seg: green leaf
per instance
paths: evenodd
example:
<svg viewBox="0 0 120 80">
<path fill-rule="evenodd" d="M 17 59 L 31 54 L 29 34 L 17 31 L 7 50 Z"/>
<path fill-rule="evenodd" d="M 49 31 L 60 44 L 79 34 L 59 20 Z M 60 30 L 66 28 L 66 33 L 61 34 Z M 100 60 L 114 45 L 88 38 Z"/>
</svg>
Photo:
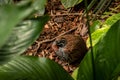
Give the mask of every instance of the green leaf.
<svg viewBox="0 0 120 80">
<path fill-rule="evenodd" d="M 90 27 L 90 32 L 92 33 L 98 29 L 100 28 L 101 24 L 99 20 L 95 20 L 97 21 L 94 21 L 92 25 Z"/>
<path fill-rule="evenodd" d="M 1 39 L 0 43 L 0 47 L 4 44 L 10 35 L 10 32 L 11 34 L 13 28 L 24 19 L 30 15 L 31 14 L 35 12 L 37 12 L 37 10 L 40 10 L 44 8 L 45 7 L 44 5 L 46 0 L 38 0 L 34 1 L 30 0 L 26 1 L 26 0 L 25 1 L 21 1 L 21 2 L 15 5 L 14 4 L 10 5 L 9 4 L 3 5 L 0 7 L 0 13 L 1 11 L 0 16 L 0 35 Z"/>
<path fill-rule="evenodd" d="M 77 80 L 93 80 L 93 70 L 92 65 L 91 56 L 90 49 L 87 54 L 85 56 L 81 62 L 79 67 L 78 72 Z"/>
<path fill-rule="evenodd" d="M 94 24 L 90 27 L 91 31 L 92 32 L 94 33 L 92 33 L 91 37 L 92 35 L 92 42 L 93 46 L 97 43 L 102 36 L 105 35 L 105 34 L 110 27 L 116 22 L 119 20 L 120 20 L 120 13 L 118 14 L 116 14 L 110 17 L 103 23 L 102 28 L 98 29 L 100 26 L 101 23 L 99 21 L 95 21 L 95 23 L 92 23 Z M 90 44 L 89 37 L 86 42 L 88 49 L 90 46 Z M 92 31 L 96 30 L 94 29 L 97 29 L 95 32 Z"/>
<path fill-rule="evenodd" d="M 118 77 L 120 77 L 119 72 L 120 74 L 120 64 L 118 64 L 118 65 L 114 71 L 113 70 L 113 75 L 111 75 L 115 78 L 112 80 L 117 80 Z M 117 75 L 117 76 L 116 77 L 116 75 Z"/>
<path fill-rule="evenodd" d="M 104 19 L 108 17 L 110 17 L 110 15 L 112 15 L 117 14 L 112 12 L 112 11 L 108 12 L 104 12 L 102 16 L 101 14 L 101 18 Z"/>
<path fill-rule="evenodd" d="M 120 76 L 119 76 L 117 80 L 120 80 Z"/>
<path fill-rule="evenodd" d="M 119 20 L 120 20 L 120 13 L 116 14 L 115 14 L 107 19 L 104 23 L 103 25 L 106 25 L 111 26 Z"/>
<path fill-rule="evenodd" d="M 12 30 L 18 23 L 32 12 L 29 7 L 30 6 L 21 8 L 20 7 L 13 5 L 2 5 L 4 6 L 0 7 L 0 13 L 1 11 L 0 16 L 0 35 L 1 39 L 0 43 L 0 47 L 5 43 L 8 37 L 12 31 Z"/>
<path fill-rule="evenodd" d="M 93 46 L 99 41 L 101 37 L 105 35 L 105 34 L 109 29 L 110 27 L 107 26 L 102 28 L 96 30 L 96 31 L 91 34 L 92 38 L 92 46 Z M 89 37 L 86 42 L 88 49 L 90 46 L 90 42 Z"/>
<path fill-rule="evenodd" d="M 37 15 L 40 14 L 38 15 L 43 15 L 45 11 L 45 6 L 47 2 L 47 0 L 34 0 L 33 2 L 35 3 L 32 5 L 34 8 L 36 12 L 37 10 Z"/>
<path fill-rule="evenodd" d="M 0 67 L 0 80 L 73 80 L 71 76 L 62 68 L 63 67 L 59 65 L 53 61 L 45 58 L 32 57 L 28 56 L 20 56 L 22 57 L 18 57 L 7 64 L 4 64 L 6 65 Z"/>
<path fill-rule="evenodd" d="M 94 76 L 96 79 L 97 80 L 111 80 L 118 76 L 120 72 L 119 65 L 120 67 L 120 50 L 119 52 L 120 48 L 120 20 L 118 20 L 115 24 L 111 26 L 111 27 L 108 31 L 105 36 L 103 36 L 97 44 L 93 47 L 94 55 L 95 72 L 95 76 Z M 78 79 L 79 80 L 93 80 L 93 71 L 91 59 L 91 52 L 89 51 L 81 63 L 79 68 Z M 117 69 L 117 74 L 115 73 L 116 71 Z"/>
<path fill-rule="evenodd" d="M 5 4 L 13 3 L 13 1 L 11 0 L 0 0 L 0 6 L 1 6 Z"/>
<path fill-rule="evenodd" d="M 76 68 L 72 74 L 72 77 L 75 79 L 73 80 L 77 80 L 78 69 L 80 68 Z"/>
<path fill-rule="evenodd" d="M 73 7 L 83 1 L 84 0 L 61 0 L 62 4 L 65 8 L 68 8 Z"/>
<path fill-rule="evenodd" d="M 5 45 L 0 48 L 0 64 L 2 64 L 6 62 L 6 59 L 8 62 L 9 58 L 17 57 L 15 56 L 18 55 L 19 55 L 25 51 L 26 49 L 27 48 L 37 39 L 40 33 L 41 32 L 44 25 L 48 20 L 49 18 L 48 16 L 45 16 L 41 17 L 37 19 L 37 18 L 33 20 L 26 20 L 22 22 L 13 29 L 12 33 L 9 37 L 9 38 L 5 44 Z"/>
</svg>

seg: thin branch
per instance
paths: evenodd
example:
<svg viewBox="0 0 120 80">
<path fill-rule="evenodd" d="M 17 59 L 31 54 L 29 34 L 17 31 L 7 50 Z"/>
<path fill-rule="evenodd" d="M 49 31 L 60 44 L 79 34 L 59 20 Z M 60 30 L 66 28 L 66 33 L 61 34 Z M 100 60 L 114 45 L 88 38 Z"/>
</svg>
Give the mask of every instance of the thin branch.
<svg viewBox="0 0 120 80">
<path fill-rule="evenodd" d="M 39 45 L 43 43 L 51 42 L 55 40 L 57 38 L 64 35 L 69 33 L 77 29 L 77 27 L 75 27 L 71 29 L 55 37 L 51 39 L 48 39 L 38 42 L 38 46 Z"/>
<path fill-rule="evenodd" d="M 57 15 L 52 14 L 50 15 L 51 17 L 60 16 L 67 16 L 74 15 L 78 15 L 78 16 L 83 14 L 81 13 L 65 13 L 67 14 L 63 13 L 65 14 L 55 14 Z"/>
</svg>

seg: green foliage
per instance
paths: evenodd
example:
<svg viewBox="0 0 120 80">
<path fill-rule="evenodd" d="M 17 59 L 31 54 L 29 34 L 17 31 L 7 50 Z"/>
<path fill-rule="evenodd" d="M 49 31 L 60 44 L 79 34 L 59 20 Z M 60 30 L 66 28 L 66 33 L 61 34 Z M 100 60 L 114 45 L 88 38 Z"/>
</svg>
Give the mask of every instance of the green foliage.
<svg viewBox="0 0 120 80">
<path fill-rule="evenodd" d="M 6 5 L 1 7 L 0 8 L 0 13 L 1 11 L 0 16 L 0 35 L 1 39 L 0 43 L 0 47 L 3 45 L 8 38 L 10 33 L 12 32 L 12 30 L 14 27 L 15 26 L 25 17 L 28 16 L 29 13 L 30 15 L 31 9 L 28 13 L 28 8 L 24 7 L 26 8 L 19 10 L 19 7 L 18 7 L 14 5 Z M 27 10 L 27 14 L 26 12 Z M 11 19 L 12 17 L 12 21 Z"/>
<path fill-rule="evenodd" d="M 2 4 L 0 4 L 0 35 L 1 39 L 0 46 L 0 64 L 4 64 L 0 66 L 0 80 L 52 80 L 74 80 L 72 79 L 79 80 L 93 80 L 93 76 L 94 77 L 98 80 L 114 80 L 118 79 L 119 80 L 120 66 L 120 56 L 119 51 L 120 45 L 120 14 L 115 15 L 110 18 L 108 18 L 102 26 L 103 28 L 97 29 L 99 28 L 101 23 L 98 21 L 95 22 L 91 28 L 93 44 L 94 48 L 93 47 L 94 55 L 94 60 L 95 68 L 93 68 L 92 61 L 91 56 L 91 52 L 89 51 L 82 61 L 79 68 L 75 70 L 75 71 L 72 76 L 74 77 L 72 78 L 61 66 L 51 60 L 44 58 L 33 57 L 27 56 L 17 56 L 24 52 L 27 48 L 29 46 L 36 40 L 40 33 L 44 25 L 49 18 L 48 16 L 39 17 L 44 14 L 45 9 L 45 5 L 47 0 L 24 0 L 19 3 L 15 4 L 8 4 L 7 0 L 1 0 L 0 1 L 1 2 L 2 1 Z M 72 7 L 77 4 L 81 2 L 83 0 L 61 0 L 62 4 L 67 8 Z M 94 12 L 99 13 L 104 5 L 108 1 L 101 0 L 97 7 L 96 7 Z M 36 18 L 32 15 L 35 13 L 39 14 L 37 18 Z M 88 6 L 89 9 L 95 4 L 94 0 L 93 2 L 94 4 L 90 6 Z M 95 70 L 95 75 L 93 75 L 93 69 Z M 7 62 L 5 65 L 6 60 Z M 104 2 L 104 4 L 101 3 Z M 11 59 L 10 61 L 8 60 Z"/>
<path fill-rule="evenodd" d="M 39 17 L 38 19 L 30 20 L 26 20 L 22 22 L 18 25 L 15 27 L 14 28 L 10 36 L 9 37 L 9 38 L 5 44 L 0 49 L 0 55 L 3 55 L 1 56 L 0 57 L 0 64 L 2 64 L 9 60 L 9 59 L 17 56 L 18 55 L 19 55 L 24 52 L 27 48 L 28 47 L 37 39 L 40 33 L 41 32 L 44 25 L 48 19 L 50 17 L 46 16 L 43 16 L 45 17 Z"/>
<path fill-rule="evenodd" d="M 90 28 L 90 32 L 92 33 L 98 29 L 100 28 L 101 24 L 102 23 L 98 20 L 94 21 Z"/>
<path fill-rule="evenodd" d="M 13 3 L 13 0 L 0 0 L 0 6 L 5 4 L 9 4 Z"/>
<path fill-rule="evenodd" d="M 84 0 L 61 0 L 62 3 L 65 8 L 68 8 L 73 7 L 83 1 Z"/>
<path fill-rule="evenodd" d="M 40 1 L 42 0 L 38 0 L 35 2 L 31 2 L 30 0 L 28 1 L 24 1 L 16 5 L 11 5 L 13 4 L 9 5 L 10 4 L 2 5 L 0 8 L 0 13 L 1 11 L 0 16 L 0 35 L 1 39 L 0 43 L 0 47 L 4 44 L 10 35 L 10 33 L 11 33 L 13 28 L 20 22 L 32 13 L 36 11 L 37 10 L 44 8 L 43 7 L 44 5 L 43 4 L 45 4 Z M 41 4 L 43 5 L 40 6 L 36 6 L 39 5 Z M 47 0 L 43 1 L 45 2 Z M 40 8 L 38 7 L 42 7 L 42 8 Z"/>
<path fill-rule="evenodd" d="M 104 25 L 106 25 L 111 26 L 119 20 L 120 20 L 120 13 L 116 14 L 115 14 L 107 19 L 104 23 Z"/>
<path fill-rule="evenodd" d="M 34 6 L 34 8 L 37 12 L 37 14 L 42 15 L 44 14 L 45 10 L 45 5 L 47 2 L 47 0 L 38 0 L 34 1 L 33 8 Z"/>
<path fill-rule="evenodd" d="M 32 57 L 27 56 L 23 56 L 21 57 L 15 57 L 17 58 L 13 60 L 7 64 L 1 67 L 0 68 L 0 80 L 9 80 L 7 79 L 12 80 L 73 80 L 71 76 L 59 65 L 54 62 L 54 61 L 44 58 Z"/>
<path fill-rule="evenodd" d="M 93 75 L 96 79 L 97 80 L 111 80 L 119 75 L 120 71 L 119 67 L 120 65 L 120 53 L 119 55 L 120 51 L 119 52 L 120 44 L 119 46 L 120 42 L 120 20 L 118 20 L 115 24 L 111 26 L 111 27 L 108 31 L 105 36 L 103 36 L 97 44 L 93 47 L 94 55 L 95 71 L 95 77 L 93 74 L 91 59 L 91 52 L 89 51 L 81 63 L 79 69 L 78 76 L 78 80 L 93 80 Z"/>
<path fill-rule="evenodd" d="M 107 31 L 108 31 L 109 27 L 107 26 L 102 28 L 96 30 L 96 31 L 91 34 L 92 38 L 92 46 L 94 46 L 99 40 L 102 36 L 104 36 Z M 90 46 L 89 37 L 86 42 L 88 49 Z"/>
<path fill-rule="evenodd" d="M 119 13 L 117 14 L 116 14 L 110 17 L 104 22 L 102 26 L 101 25 L 102 23 L 98 21 L 95 21 L 91 27 L 90 27 L 92 34 L 91 33 L 92 38 L 92 42 L 93 46 L 92 44 L 93 47 L 99 40 L 104 34 L 105 36 L 105 34 L 110 27 L 116 22 L 119 20 L 120 20 L 120 13 Z M 87 44 L 87 47 L 90 47 L 90 42 L 88 37 L 86 44 Z M 103 28 L 98 28 L 101 26 Z"/>
<path fill-rule="evenodd" d="M 6 62 L 7 61 L 9 61 L 9 59 L 15 57 L 17 55 L 19 55 L 24 52 L 27 48 L 29 46 L 34 42 L 39 35 L 44 25 L 47 21 L 48 20 L 48 16 L 41 17 L 29 19 L 26 18 L 30 17 L 28 16 L 34 12 L 37 12 L 37 10 L 42 10 L 43 6 L 45 5 L 41 5 L 41 6 L 39 4 L 45 3 L 46 0 L 42 1 L 44 2 L 37 0 L 36 2 L 32 2 L 31 0 L 27 1 L 24 1 L 18 4 L 14 5 L 8 5 L 10 4 L 2 5 L 0 8 L 0 12 L 3 12 L 1 13 L 0 14 L 0 26 L 1 24 L 0 29 L 0 35 L 1 39 L 0 46 L 0 64 L 2 64 Z M 38 8 L 40 7 L 42 7 L 42 8 Z M 27 20 L 22 20 L 25 19 Z M 12 17 L 12 21 L 11 19 Z"/>
<path fill-rule="evenodd" d="M 76 68 L 72 74 L 72 77 L 75 79 L 73 80 L 77 80 L 78 69 L 80 68 Z"/>
</svg>

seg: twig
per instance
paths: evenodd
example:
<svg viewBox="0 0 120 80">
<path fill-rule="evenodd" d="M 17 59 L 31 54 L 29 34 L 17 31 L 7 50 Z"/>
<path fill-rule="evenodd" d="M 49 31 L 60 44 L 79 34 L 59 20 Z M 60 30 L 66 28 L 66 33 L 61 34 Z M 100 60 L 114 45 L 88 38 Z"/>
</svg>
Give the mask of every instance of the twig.
<svg viewBox="0 0 120 80">
<path fill-rule="evenodd" d="M 54 15 L 54 14 L 49 15 L 53 17 L 58 16 L 65 16 L 76 15 L 82 15 L 82 13 L 65 13 L 67 14 L 63 13 L 65 14 L 58 14 Z"/>
<path fill-rule="evenodd" d="M 43 43 L 51 42 L 55 40 L 57 38 L 66 34 L 71 33 L 69 32 L 73 31 L 77 29 L 77 27 L 75 27 L 71 29 L 55 37 L 51 39 L 47 39 L 36 43 L 38 43 L 38 45 L 39 45 Z"/>
</svg>

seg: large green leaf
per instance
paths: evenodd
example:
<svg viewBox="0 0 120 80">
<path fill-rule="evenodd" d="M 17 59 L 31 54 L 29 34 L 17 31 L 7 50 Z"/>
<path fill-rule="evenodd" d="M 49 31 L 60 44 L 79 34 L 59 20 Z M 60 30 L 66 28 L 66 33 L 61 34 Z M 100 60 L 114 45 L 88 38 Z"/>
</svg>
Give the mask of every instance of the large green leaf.
<svg viewBox="0 0 120 80">
<path fill-rule="evenodd" d="M 97 20 L 95 21 L 94 21 L 92 25 L 90 27 L 90 32 L 92 33 L 98 29 L 100 28 L 101 24 L 102 23 L 98 20 Z"/>
<path fill-rule="evenodd" d="M 62 3 L 65 8 L 68 8 L 73 7 L 83 1 L 84 0 L 61 0 Z"/>
<path fill-rule="evenodd" d="M 120 13 L 116 14 L 115 14 L 107 19 L 104 23 L 104 25 L 106 25 L 111 26 L 119 20 L 120 20 Z"/>
<path fill-rule="evenodd" d="M 32 5 L 34 8 L 36 12 L 37 10 L 37 15 L 43 15 L 45 11 L 45 5 L 47 2 L 47 0 L 34 0 L 34 4 Z"/>
<path fill-rule="evenodd" d="M 28 5 L 28 7 L 24 7 L 24 5 L 22 8 L 14 5 L 4 5 L 0 7 L 0 36 L 1 40 L 0 43 L 0 47 L 4 44 L 7 39 L 9 35 L 12 31 L 13 27 L 17 25 L 22 19 L 29 15 L 32 11 L 29 7 Z"/>
<path fill-rule="evenodd" d="M 72 74 L 73 79 L 76 80 L 77 80 L 78 69 L 80 68 L 76 68 Z"/>
<path fill-rule="evenodd" d="M 95 23 L 93 23 L 93 25 L 90 28 L 92 33 L 93 32 L 91 36 L 92 36 L 92 44 L 93 44 L 93 47 L 99 40 L 104 35 L 105 35 L 105 34 L 109 28 L 112 26 L 114 23 L 117 22 L 118 20 L 120 20 L 120 13 L 116 14 L 108 18 L 105 22 L 103 23 L 102 28 L 99 28 L 100 27 L 100 22 L 97 21 L 95 21 Z M 86 44 L 87 44 L 87 47 L 90 47 L 90 41 L 89 41 L 89 38 L 87 40 Z M 95 32 L 94 30 L 96 30 Z M 99 28 L 99 29 L 98 28 Z M 94 31 L 94 32 L 93 31 Z"/>
<path fill-rule="evenodd" d="M 101 37 L 105 35 L 105 34 L 109 29 L 110 27 L 107 26 L 99 29 L 98 29 L 94 32 L 93 32 L 91 36 L 92 36 L 92 46 L 93 46 L 99 41 Z M 86 42 L 88 49 L 90 46 L 90 39 L 88 38 Z"/>
<path fill-rule="evenodd" d="M 30 46 L 38 37 L 44 25 L 48 19 L 50 17 L 46 16 L 43 16 L 45 17 L 41 17 L 35 20 L 36 19 L 32 20 L 26 20 L 22 22 L 14 28 L 12 33 L 11 35 L 5 44 L 5 45 L 0 48 L 0 64 L 4 63 L 6 60 L 9 60 L 9 58 L 14 58 L 12 57 L 20 54 L 24 52 L 28 46 Z"/>
<path fill-rule="evenodd" d="M 13 3 L 13 1 L 11 0 L 0 0 L 0 6 L 6 4 Z"/>
<path fill-rule="evenodd" d="M 28 56 L 20 56 L 22 57 L 18 57 L 7 64 L 3 66 L 0 67 L 0 80 L 73 80 L 71 76 L 59 65 L 53 61 L 50 60 L 45 58 L 32 57 Z"/>
<path fill-rule="evenodd" d="M 0 36 L 1 40 L 0 43 L 0 47 L 5 43 L 9 36 L 12 31 L 13 27 L 14 27 L 20 22 L 31 14 L 31 13 L 36 12 L 43 9 L 45 7 L 44 5 L 46 0 L 36 0 L 36 1 L 30 0 L 26 0 L 28 1 L 23 1 L 15 5 L 13 4 L 9 5 L 11 4 L 2 5 L 0 8 Z M 37 5 L 36 3 L 37 2 Z M 42 12 L 43 14 L 43 11 Z"/>
<path fill-rule="evenodd" d="M 94 62 L 95 66 L 94 71 L 95 69 L 95 75 L 93 75 L 92 64 L 91 59 L 91 52 L 89 51 L 81 63 L 79 68 L 78 79 L 79 80 L 93 80 L 93 76 L 97 79 L 95 80 L 111 80 L 119 75 L 120 71 L 119 67 L 120 65 L 120 50 L 119 52 L 120 48 L 120 20 L 118 20 L 108 31 L 105 36 L 101 38 L 99 42 L 93 47 L 94 57 Z"/>
</svg>

